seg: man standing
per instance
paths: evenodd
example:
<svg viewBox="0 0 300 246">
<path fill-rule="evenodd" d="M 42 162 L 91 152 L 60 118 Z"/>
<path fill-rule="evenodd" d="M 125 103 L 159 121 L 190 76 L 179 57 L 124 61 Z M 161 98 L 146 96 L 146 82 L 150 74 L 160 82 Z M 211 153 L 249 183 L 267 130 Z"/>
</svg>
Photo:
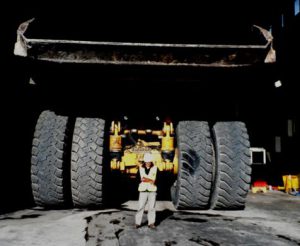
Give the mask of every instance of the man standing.
<svg viewBox="0 0 300 246">
<path fill-rule="evenodd" d="M 145 208 L 148 200 L 148 227 L 154 230 L 155 226 L 155 219 L 156 213 L 155 209 L 156 197 L 157 186 L 155 184 L 157 173 L 157 166 L 154 165 L 152 156 L 149 152 L 144 154 L 143 164 L 139 168 L 139 172 L 141 181 L 138 188 L 139 192 L 138 210 L 136 214 L 135 219 L 136 228 L 140 228 Z"/>
</svg>

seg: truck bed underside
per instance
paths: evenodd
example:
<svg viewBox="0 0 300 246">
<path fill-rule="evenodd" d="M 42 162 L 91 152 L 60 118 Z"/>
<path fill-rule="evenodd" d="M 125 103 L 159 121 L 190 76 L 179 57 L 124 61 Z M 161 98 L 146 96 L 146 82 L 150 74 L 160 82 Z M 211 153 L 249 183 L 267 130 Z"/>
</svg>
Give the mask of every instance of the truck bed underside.
<svg viewBox="0 0 300 246">
<path fill-rule="evenodd" d="M 160 66 L 195 67 L 231 67 L 248 66 L 263 63 L 272 63 L 276 61 L 275 52 L 272 46 L 273 36 L 263 28 L 256 26 L 266 39 L 266 43 L 257 45 L 251 44 L 247 45 L 225 44 L 189 44 L 167 43 L 149 43 L 127 42 L 106 42 L 88 41 L 66 40 L 45 39 L 27 38 L 24 34 L 33 19 L 21 24 L 18 30 L 18 36 L 14 51 L 16 55 L 28 57 L 39 60 L 62 63 L 85 63 L 102 64 L 125 65 Z"/>
</svg>

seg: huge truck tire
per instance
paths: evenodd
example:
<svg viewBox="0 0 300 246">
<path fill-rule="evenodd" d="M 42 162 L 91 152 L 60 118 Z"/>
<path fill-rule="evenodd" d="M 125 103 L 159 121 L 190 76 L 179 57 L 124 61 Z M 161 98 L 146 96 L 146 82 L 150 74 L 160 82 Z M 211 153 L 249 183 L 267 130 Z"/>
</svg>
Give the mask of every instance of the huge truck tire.
<svg viewBox="0 0 300 246">
<path fill-rule="evenodd" d="M 102 185 L 103 181 L 102 176 L 103 168 L 102 170 L 103 153 L 104 131 L 104 126 L 105 124 L 104 120 L 95 118 L 77 118 L 75 124 L 72 147 L 71 164 L 71 177 L 72 197 L 74 206 L 79 207 L 94 207 L 102 205 L 102 192 L 103 194 Z"/>
<path fill-rule="evenodd" d="M 43 111 L 40 115 L 36 125 L 33 141 L 31 164 L 31 177 L 33 196 L 35 203 L 40 206 L 49 207 L 58 207 L 66 205 L 68 193 L 66 182 L 69 182 L 68 176 L 69 172 L 68 167 L 65 161 L 65 152 L 67 136 L 67 127 L 68 117 L 58 116 L 53 112 L 49 111 Z"/>
<path fill-rule="evenodd" d="M 219 122 L 214 125 L 213 130 L 215 145 L 216 160 L 215 173 L 215 179 L 211 202 L 211 209 L 244 209 L 246 197 L 250 186 L 251 178 L 250 143 L 249 138 L 245 124 L 241 122 Z"/>
<path fill-rule="evenodd" d="M 212 183 L 213 161 L 213 147 L 210 135 L 209 127 L 207 122 L 189 121 L 183 121 L 178 124 L 176 131 L 177 137 L 177 144 L 179 153 L 179 163 L 177 179 L 171 189 L 171 195 L 173 203 L 176 209 L 203 209 L 208 208 Z"/>
</svg>

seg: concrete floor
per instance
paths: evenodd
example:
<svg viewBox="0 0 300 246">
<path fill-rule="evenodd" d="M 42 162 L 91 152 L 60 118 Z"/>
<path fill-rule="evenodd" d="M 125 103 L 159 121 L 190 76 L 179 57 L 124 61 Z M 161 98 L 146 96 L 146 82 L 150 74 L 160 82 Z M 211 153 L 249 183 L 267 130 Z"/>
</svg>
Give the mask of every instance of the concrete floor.
<svg viewBox="0 0 300 246">
<path fill-rule="evenodd" d="M 45 210 L 38 208 L 29 209 L 7 214 L 0 215 L 0 246 L 42 245 L 46 246 L 75 245 L 160 245 L 289 245 L 300 245 L 300 197 L 296 197 L 279 192 L 269 192 L 265 194 L 249 194 L 245 211 L 175 211 L 170 202 L 157 202 L 157 228 L 153 230 L 146 227 L 146 215 L 144 219 L 144 226 L 138 229 L 133 228 L 135 209 L 137 204 L 134 200 L 125 203 L 122 210 L 103 210 L 91 211 L 75 209 L 69 210 Z"/>
</svg>

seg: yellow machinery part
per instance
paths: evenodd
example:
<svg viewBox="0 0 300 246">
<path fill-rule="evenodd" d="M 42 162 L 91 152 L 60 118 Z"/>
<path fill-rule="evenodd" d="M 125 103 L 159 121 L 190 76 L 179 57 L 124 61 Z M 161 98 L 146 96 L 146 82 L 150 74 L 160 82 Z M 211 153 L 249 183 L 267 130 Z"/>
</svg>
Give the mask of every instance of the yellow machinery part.
<svg viewBox="0 0 300 246">
<path fill-rule="evenodd" d="M 121 171 L 125 171 L 125 164 L 122 162 L 120 162 L 120 169 Z"/>
<path fill-rule="evenodd" d="M 120 122 L 117 123 L 117 124 L 114 122 L 112 122 L 111 130 L 113 131 L 113 135 L 110 135 L 110 137 L 109 148 L 111 152 L 120 152 L 122 149 L 122 136 L 120 134 L 121 127 L 120 126 Z"/>
<path fill-rule="evenodd" d="M 167 159 L 164 163 L 165 167 L 165 171 L 172 171 L 173 169 L 173 163 L 168 160 Z"/>
<path fill-rule="evenodd" d="M 109 148 L 111 152 L 118 152 L 122 150 L 122 140 L 121 136 L 110 135 L 110 140 L 109 145 L 110 143 L 109 147 L 111 148 Z"/>
<path fill-rule="evenodd" d="M 168 124 L 169 123 L 165 122 L 164 121 L 163 130 L 162 129 L 163 133 L 167 134 L 169 133 L 171 135 L 175 134 L 174 133 L 173 123 L 172 122 Z"/>
<path fill-rule="evenodd" d="M 121 163 L 123 163 L 125 167 L 133 167 L 137 166 L 140 160 L 140 155 L 135 153 L 131 153 L 130 151 L 125 151 L 123 157 L 122 155 L 122 159 Z"/>
<path fill-rule="evenodd" d="M 286 175 L 282 176 L 282 177 L 284 185 L 284 189 L 286 193 L 287 192 L 291 190 L 299 190 L 300 188 L 300 175 L 296 176 L 298 175 Z"/>
<path fill-rule="evenodd" d="M 175 151 L 175 153 L 173 161 L 173 174 L 177 175 L 178 173 L 179 165 L 179 161 L 178 148 L 176 148 Z"/>
<path fill-rule="evenodd" d="M 127 129 L 125 131 L 124 129 L 124 134 L 135 133 L 137 133 L 139 135 L 144 135 L 149 134 L 158 136 L 162 136 L 164 134 L 163 131 L 159 130 L 153 130 L 147 129 L 149 130 L 144 130 L 130 129 L 132 130 Z"/>
<path fill-rule="evenodd" d="M 116 170 L 120 169 L 120 163 L 121 162 L 117 161 L 118 160 L 114 158 L 114 159 L 111 160 L 111 168 L 112 170 Z"/>
<path fill-rule="evenodd" d="M 155 135 L 161 138 L 161 142 L 147 142 L 143 140 L 139 139 L 136 146 L 130 148 L 125 150 L 120 162 L 115 158 L 111 159 L 110 165 L 112 170 L 119 170 L 128 174 L 132 177 L 138 172 L 139 163 L 141 164 L 145 153 L 151 153 L 153 157 L 153 163 L 157 166 L 160 171 L 167 171 L 172 172 L 177 175 L 178 171 L 178 152 L 174 147 L 174 138 L 173 136 L 174 132 L 173 125 L 171 122 L 170 124 L 164 123 L 163 131 L 141 130 L 125 130 L 123 134 L 127 134 L 131 132 L 135 132 L 141 135 L 150 134 Z M 112 122 L 111 128 L 110 143 L 110 152 L 122 152 L 122 142 L 121 129 L 120 122 Z M 174 160 L 164 160 L 161 155 L 162 151 L 166 152 L 170 152 L 175 151 Z M 149 147 L 157 147 L 152 149 Z"/>
<path fill-rule="evenodd" d="M 138 141 L 142 146 L 147 147 L 151 147 L 149 146 L 154 147 L 160 147 L 160 142 L 147 142 L 143 140 L 141 140 L 139 139 Z"/>
<path fill-rule="evenodd" d="M 136 175 L 138 171 L 138 168 L 128 168 L 126 169 L 125 169 L 127 174 L 130 174 L 132 178 L 133 177 L 135 177 L 132 175 Z"/>
<path fill-rule="evenodd" d="M 123 157 L 122 155 L 122 160 L 123 161 L 119 162 L 115 159 L 112 159 L 111 162 L 111 169 L 114 170 L 119 170 L 122 172 L 124 172 L 131 175 L 131 176 L 136 174 L 138 171 L 138 166 L 140 162 L 141 159 L 138 154 L 134 153 L 129 152 L 131 151 L 126 150 L 124 153 Z"/>
<path fill-rule="evenodd" d="M 163 131 L 165 134 L 162 138 L 162 145 L 161 150 L 167 152 L 175 151 L 174 150 L 174 137 L 171 136 L 173 129 L 172 123 L 169 124 L 165 123 L 164 124 Z"/>
<path fill-rule="evenodd" d="M 160 130 L 153 130 L 152 133 L 152 135 L 161 136 L 163 135 L 163 132 Z"/>
<path fill-rule="evenodd" d="M 167 152 L 175 151 L 174 150 L 174 137 L 166 136 L 164 137 L 162 137 L 162 145 L 161 150 Z"/>
<path fill-rule="evenodd" d="M 141 164 L 143 159 L 143 153 L 141 154 L 133 153 L 127 150 L 125 150 L 123 157 L 122 155 L 122 160 L 123 161 L 119 162 L 115 159 L 111 159 L 111 169 L 114 170 L 119 170 L 126 173 L 131 174 L 136 174 L 138 171 L 139 164 Z M 153 157 L 153 163 L 158 167 L 159 171 L 167 171 L 172 172 L 175 174 L 179 173 L 178 172 L 178 152 L 176 148 L 174 159 L 173 162 L 172 162 L 168 160 L 164 161 L 161 156 L 160 152 L 157 150 L 152 150 L 151 153 Z"/>
<path fill-rule="evenodd" d="M 118 134 L 119 134 L 121 130 L 121 126 L 120 122 L 118 122 L 112 121 L 111 125 L 110 130 L 111 133 L 115 133 L 116 130 Z"/>
</svg>

